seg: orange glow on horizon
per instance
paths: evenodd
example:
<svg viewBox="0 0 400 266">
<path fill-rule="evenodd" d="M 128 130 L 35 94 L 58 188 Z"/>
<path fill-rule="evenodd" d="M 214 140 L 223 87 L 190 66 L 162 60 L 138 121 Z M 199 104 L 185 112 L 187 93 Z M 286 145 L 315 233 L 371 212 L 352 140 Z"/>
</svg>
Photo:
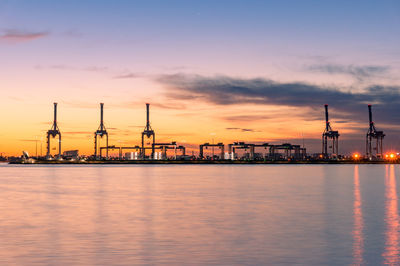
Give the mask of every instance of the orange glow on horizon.
<svg viewBox="0 0 400 266">
<path fill-rule="evenodd" d="M 385 158 L 389 160 L 392 160 L 396 159 L 396 154 L 394 153 L 389 153 L 385 155 Z"/>
</svg>

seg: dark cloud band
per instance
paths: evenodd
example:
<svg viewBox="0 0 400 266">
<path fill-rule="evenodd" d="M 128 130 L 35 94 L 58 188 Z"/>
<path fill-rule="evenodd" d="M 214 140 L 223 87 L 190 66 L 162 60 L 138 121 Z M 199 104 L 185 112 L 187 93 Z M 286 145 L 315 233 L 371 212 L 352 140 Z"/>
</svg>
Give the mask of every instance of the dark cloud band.
<svg viewBox="0 0 400 266">
<path fill-rule="evenodd" d="M 207 77 L 196 75 L 174 74 L 176 75 L 166 75 L 158 77 L 157 81 L 167 86 L 168 90 L 167 95 L 171 98 L 185 100 L 199 100 L 219 105 L 250 104 L 276 105 L 285 106 L 319 108 L 324 104 L 330 104 L 332 108 L 340 111 L 340 115 L 335 116 L 342 119 L 353 119 L 356 121 L 364 121 L 366 116 L 366 104 L 373 104 L 377 110 L 375 111 L 374 117 L 385 123 L 400 123 L 400 117 L 397 115 L 400 110 L 400 86 L 387 86 L 373 85 L 356 91 L 346 90 L 342 88 L 320 86 L 299 82 L 285 83 L 281 83 L 266 79 L 261 78 L 249 79 L 234 78 L 225 76 Z"/>
</svg>

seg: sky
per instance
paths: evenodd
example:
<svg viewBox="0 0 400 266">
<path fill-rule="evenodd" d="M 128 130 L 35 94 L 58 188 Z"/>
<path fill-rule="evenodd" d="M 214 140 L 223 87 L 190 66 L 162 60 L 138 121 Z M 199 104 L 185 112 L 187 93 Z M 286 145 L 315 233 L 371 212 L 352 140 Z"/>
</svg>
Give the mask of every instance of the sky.
<svg viewBox="0 0 400 266">
<path fill-rule="evenodd" d="M 331 126 L 340 133 L 340 153 L 364 152 L 368 118 L 367 104 L 373 104 L 373 116 L 377 129 L 385 131 L 384 151 L 400 151 L 400 1 L 307 1 L 286 0 L 278 1 L 213 1 L 209 0 L 195 1 L 121 1 L 88 0 L 82 1 L 0 0 L 0 141 L 0 152 L 4 155 L 20 155 L 23 149 L 35 155 L 37 143 L 45 153 L 45 136 L 52 123 L 53 102 L 58 102 L 58 121 L 62 136 L 63 150 L 79 149 L 81 154 L 93 154 L 93 134 L 99 125 L 99 102 L 105 103 L 105 125 L 110 135 L 110 144 L 131 146 L 140 144 L 140 135 L 145 125 L 145 102 L 151 103 L 151 124 L 156 133 L 157 141 L 175 141 L 188 147 L 188 151 L 196 151 L 198 144 L 215 141 L 227 144 L 233 141 L 304 144 L 310 153 L 321 152 L 320 138 L 324 128 L 324 104 L 329 104 Z"/>
</svg>

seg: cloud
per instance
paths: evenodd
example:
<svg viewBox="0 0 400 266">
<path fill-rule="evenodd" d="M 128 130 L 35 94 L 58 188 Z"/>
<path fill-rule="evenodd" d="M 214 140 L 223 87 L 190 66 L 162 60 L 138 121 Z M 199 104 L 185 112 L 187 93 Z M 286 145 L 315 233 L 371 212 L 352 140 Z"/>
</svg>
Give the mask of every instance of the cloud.
<svg viewBox="0 0 400 266">
<path fill-rule="evenodd" d="M 93 132 L 87 131 L 69 131 L 65 132 L 62 132 L 62 133 L 70 135 L 84 135 L 93 134 Z"/>
<path fill-rule="evenodd" d="M 90 66 L 82 69 L 85 71 L 94 72 L 108 72 L 109 70 L 109 68 L 107 67 L 100 66 L 102 67 L 94 66 Z"/>
<path fill-rule="evenodd" d="M 254 129 L 242 128 L 233 127 L 230 127 L 228 128 L 224 128 L 227 130 L 239 131 L 246 132 L 260 132 L 255 130 Z"/>
<path fill-rule="evenodd" d="M 40 142 L 40 139 L 20 139 L 17 141 L 26 142 Z"/>
<path fill-rule="evenodd" d="M 76 38 L 81 38 L 85 35 L 82 32 L 76 29 L 70 29 L 66 31 L 65 30 L 64 35 L 65 35 L 69 37 Z"/>
<path fill-rule="evenodd" d="M 64 105 L 70 107 L 76 108 L 91 109 L 97 109 L 99 108 L 99 104 L 97 103 L 88 102 L 78 101 L 67 101 L 63 100 L 62 103 Z"/>
<path fill-rule="evenodd" d="M 9 30 L 4 30 L 0 35 L 0 42 L 15 43 L 26 42 L 38 39 L 45 37 L 49 35 L 49 32 L 33 32 L 20 30 L 12 29 L 7 29 Z"/>
<path fill-rule="evenodd" d="M 36 65 L 34 68 L 38 70 L 49 69 L 53 70 L 66 71 L 73 71 L 90 72 L 109 75 L 111 79 L 127 79 L 142 78 L 147 76 L 147 74 L 141 73 L 136 73 L 130 72 L 127 70 L 123 70 L 115 69 L 105 66 L 94 66 L 96 65 L 88 66 L 76 66 L 64 64 L 60 63 L 62 64 L 46 65 Z"/>
<path fill-rule="evenodd" d="M 163 109 L 181 110 L 187 109 L 186 108 L 186 106 L 181 103 L 176 104 L 174 103 L 168 104 L 153 102 L 155 103 L 151 103 L 152 106 Z"/>
<path fill-rule="evenodd" d="M 222 117 L 223 120 L 231 122 L 239 122 L 256 121 L 267 120 L 273 117 L 265 115 L 260 115 L 254 114 L 256 115 L 251 114 L 253 115 L 236 115 L 226 116 Z M 239 129 L 237 128 L 226 128 L 229 129 Z"/>
<path fill-rule="evenodd" d="M 307 66 L 306 69 L 312 71 L 316 72 L 320 72 L 330 74 L 342 74 L 349 75 L 360 81 L 373 77 L 388 73 L 391 67 L 387 66 L 370 65 L 364 66 L 349 65 L 329 64 L 318 64 L 316 65 Z"/>
<path fill-rule="evenodd" d="M 177 101 L 172 101 L 168 103 L 163 103 L 155 101 L 151 101 L 150 104 L 151 107 L 154 107 L 162 109 L 178 110 L 182 110 L 186 109 L 186 105 L 184 103 Z M 121 107 L 128 108 L 140 106 L 143 106 L 146 101 L 139 100 L 137 101 L 133 101 L 122 103 L 120 105 Z"/>
<path fill-rule="evenodd" d="M 36 65 L 35 68 L 36 69 L 40 70 L 45 69 L 63 70 L 70 71 L 85 71 L 92 72 L 107 73 L 111 70 L 107 67 L 103 66 L 95 66 L 79 67 L 62 64 L 57 64 L 55 65 L 44 66 L 40 65 Z"/>
<path fill-rule="evenodd" d="M 206 77 L 197 75 L 175 74 L 159 76 L 156 80 L 167 87 L 167 91 L 166 96 L 175 100 L 185 99 L 186 103 L 189 100 L 202 101 L 218 105 L 241 105 L 246 104 L 251 105 L 255 104 L 309 108 L 317 110 L 322 109 L 322 104 L 330 104 L 331 110 L 339 111 L 333 116 L 337 119 L 351 119 L 354 121 L 365 121 L 367 118 L 367 104 L 373 104 L 375 112 L 373 116 L 383 122 L 394 123 L 400 123 L 400 118 L 397 114 L 400 103 L 400 86 L 391 86 L 371 85 L 355 92 L 341 88 L 321 86 L 300 82 L 282 83 L 263 78 L 245 79 L 222 76 Z M 309 115 L 306 109 L 303 115 Z"/>
<path fill-rule="evenodd" d="M 169 132 L 160 132 L 159 131 L 158 136 L 169 137 L 180 137 L 187 136 L 191 136 L 195 135 L 193 133 L 181 132 L 177 133 Z"/>
<path fill-rule="evenodd" d="M 142 74 L 134 73 L 126 73 L 128 74 L 123 74 L 112 77 L 115 79 L 128 79 L 139 78 L 143 76 Z"/>
</svg>

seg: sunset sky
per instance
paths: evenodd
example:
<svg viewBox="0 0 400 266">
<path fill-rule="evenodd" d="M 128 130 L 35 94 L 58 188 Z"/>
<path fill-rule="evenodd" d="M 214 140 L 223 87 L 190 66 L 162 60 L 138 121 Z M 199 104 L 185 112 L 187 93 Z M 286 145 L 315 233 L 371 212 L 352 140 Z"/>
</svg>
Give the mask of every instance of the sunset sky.
<svg viewBox="0 0 400 266">
<path fill-rule="evenodd" d="M 0 0 L 0 124 L 0 153 L 19 156 L 24 149 L 34 154 L 36 139 L 41 141 L 45 153 L 45 134 L 52 124 L 53 102 L 58 102 L 59 112 L 58 122 L 63 138 L 63 150 L 79 149 L 81 154 L 91 154 L 93 150 L 93 133 L 99 125 L 99 102 L 105 102 L 105 125 L 109 132 L 111 145 L 138 145 L 145 122 L 145 102 L 151 103 L 151 123 L 158 141 L 175 141 L 190 148 L 210 141 L 229 143 L 235 141 L 305 144 L 309 152 L 320 152 L 320 140 L 324 125 L 324 104 L 329 104 L 332 127 L 340 133 L 340 153 L 364 152 L 365 135 L 368 127 L 367 103 L 373 104 L 374 120 L 378 129 L 385 132 L 384 150 L 400 150 L 400 1 L 347 1 L 296 1 L 223 1 L 151 1 L 104 1 Z"/>
</svg>

